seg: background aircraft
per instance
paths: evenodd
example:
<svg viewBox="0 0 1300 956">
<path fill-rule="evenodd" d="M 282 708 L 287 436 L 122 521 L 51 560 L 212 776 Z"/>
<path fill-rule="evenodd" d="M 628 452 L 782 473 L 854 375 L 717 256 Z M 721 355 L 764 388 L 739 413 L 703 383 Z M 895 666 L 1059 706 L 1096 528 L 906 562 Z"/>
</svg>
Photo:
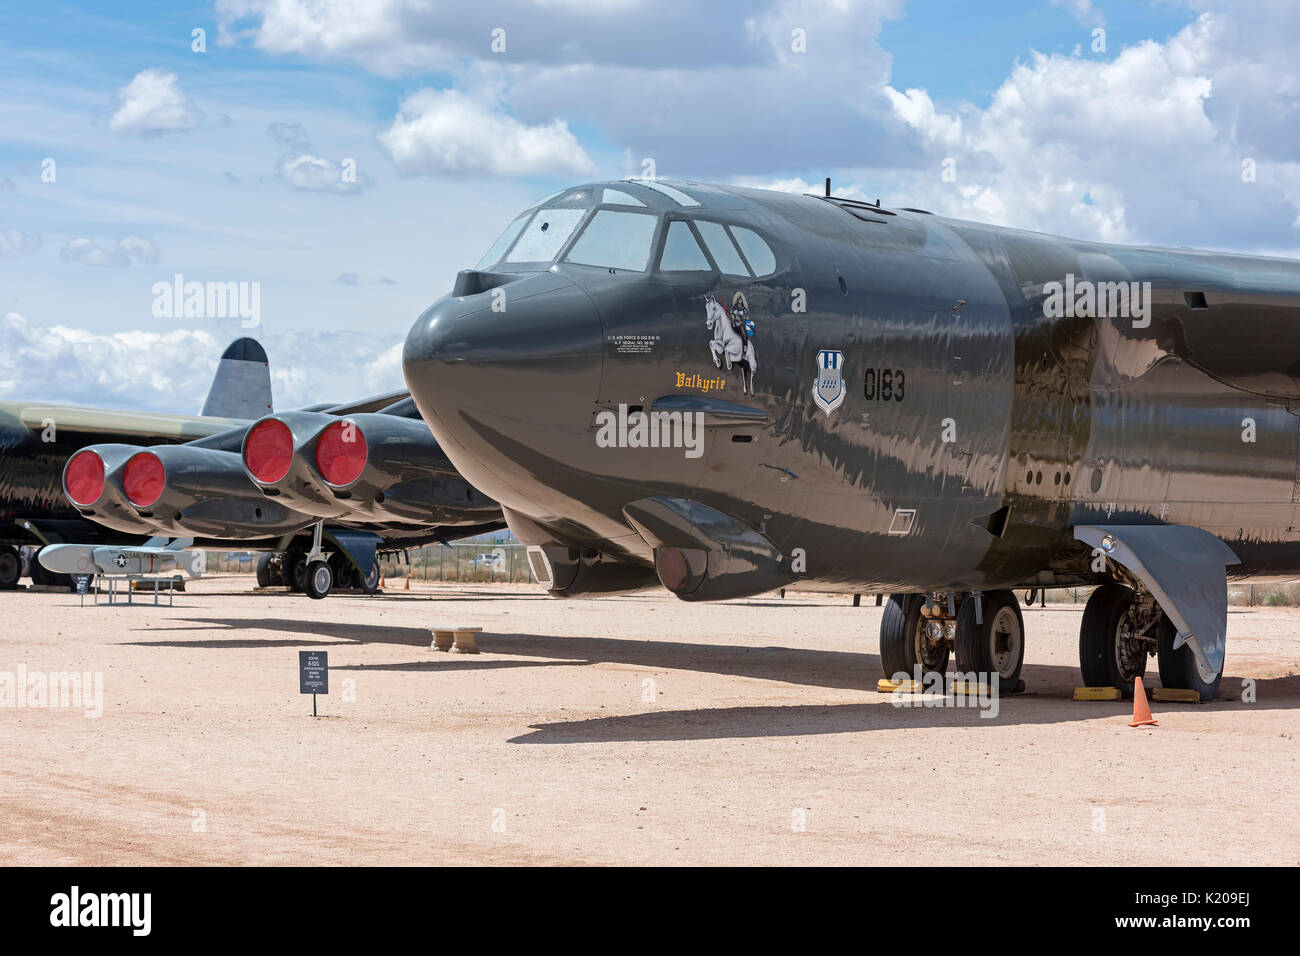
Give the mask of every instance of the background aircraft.
<svg viewBox="0 0 1300 956">
<path fill-rule="evenodd" d="M 891 593 L 880 633 L 884 674 L 943 671 L 954 651 L 958 671 L 996 676 L 1003 692 L 1020 684 L 1025 627 L 1012 589 L 1096 585 L 1080 626 L 1080 660 L 1086 684 L 1112 684 L 1128 694 L 1154 655 L 1164 685 L 1216 696 L 1224 659 L 1227 578 L 1300 574 L 1300 494 L 1296 407 L 1300 402 L 1300 265 L 1292 261 L 1075 241 L 832 197 L 805 195 L 699 184 L 629 181 L 592 184 L 564 191 L 517 217 L 481 262 L 415 322 L 404 347 L 406 381 L 426 421 L 460 474 L 501 503 L 509 528 L 528 545 L 534 575 L 553 595 L 593 594 L 661 585 L 686 601 L 734 598 L 781 588 Z"/>
<path fill-rule="evenodd" d="M 320 599 L 337 583 L 373 592 L 379 581 L 377 553 L 502 528 L 499 507 L 467 485 L 447 463 L 405 392 L 273 415 L 266 355 L 259 343 L 245 337 L 227 348 L 200 417 L 166 416 L 8 402 L 4 407 L 0 464 L 6 521 L 0 564 L 9 576 L 0 583 L 12 587 L 21 574 L 18 547 L 67 543 L 121 546 L 134 555 L 148 538 L 191 539 L 198 547 L 265 551 L 256 564 L 259 585 L 284 584 Z M 30 563 L 35 583 L 64 583 L 62 562 L 46 568 L 38 558 Z M 250 431 L 254 471 L 247 469 L 243 453 Z"/>
<path fill-rule="evenodd" d="M 83 517 L 65 497 L 60 477 L 70 454 L 90 444 L 123 440 L 151 444 L 170 444 L 209 436 L 273 410 L 268 358 L 258 341 L 245 337 L 233 341 L 223 353 L 199 416 L 153 414 L 38 402 L 0 401 L 0 589 L 16 586 L 27 566 L 35 584 L 68 583 L 19 551 L 61 542 L 108 544 L 132 543 L 143 536 L 113 531 Z"/>
</svg>

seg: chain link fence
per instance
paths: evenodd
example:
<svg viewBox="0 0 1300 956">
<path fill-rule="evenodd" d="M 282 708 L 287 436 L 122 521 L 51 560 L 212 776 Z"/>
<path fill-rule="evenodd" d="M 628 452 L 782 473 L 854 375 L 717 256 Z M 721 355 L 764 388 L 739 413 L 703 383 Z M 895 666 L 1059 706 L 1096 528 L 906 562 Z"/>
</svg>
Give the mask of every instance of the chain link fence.
<svg viewBox="0 0 1300 956">
<path fill-rule="evenodd" d="M 431 545 L 412 549 L 404 555 L 385 556 L 381 561 L 381 572 L 385 578 L 403 578 L 408 576 L 415 581 L 466 583 L 528 583 L 532 580 L 528 565 L 526 549 L 522 544 L 494 544 L 482 542 L 463 542 L 450 545 Z"/>
</svg>

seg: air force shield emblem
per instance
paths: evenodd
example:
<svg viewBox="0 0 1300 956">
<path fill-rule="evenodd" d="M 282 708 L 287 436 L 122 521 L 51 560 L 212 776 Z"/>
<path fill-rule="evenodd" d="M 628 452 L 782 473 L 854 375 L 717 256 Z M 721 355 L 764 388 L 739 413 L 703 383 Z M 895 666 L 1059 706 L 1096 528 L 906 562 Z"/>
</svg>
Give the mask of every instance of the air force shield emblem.
<svg viewBox="0 0 1300 956">
<path fill-rule="evenodd" d="M 816 362 L 816 377 L 813 390 L 814 403 L 828 416 L 841 405 L 845 397 L 845 387 L 843 375 L 843 352 L 836 350 L 822 350 L 817 353 Z"/>
</svg>

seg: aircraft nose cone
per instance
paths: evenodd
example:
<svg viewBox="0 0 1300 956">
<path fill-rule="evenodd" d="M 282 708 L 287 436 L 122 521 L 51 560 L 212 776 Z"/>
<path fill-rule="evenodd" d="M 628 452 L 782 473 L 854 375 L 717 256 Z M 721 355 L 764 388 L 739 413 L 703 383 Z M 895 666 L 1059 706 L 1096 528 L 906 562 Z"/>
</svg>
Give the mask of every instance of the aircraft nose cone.
<svg viewBox="0 0 1300 956">
<path fill-rule="evenodd" d="M 405 342 L 403 362 L 406 381 L 419 410 L 450 455 L 454 444 L 469 447 L 496 436 L 526 442 L 542 432 L 587 432 L 601 379 L 603 329 L 588 295 L 567 280 L 547 272 L 469 296 L 448 296 L 431 306 L 414 324 Z"/>
</svg>

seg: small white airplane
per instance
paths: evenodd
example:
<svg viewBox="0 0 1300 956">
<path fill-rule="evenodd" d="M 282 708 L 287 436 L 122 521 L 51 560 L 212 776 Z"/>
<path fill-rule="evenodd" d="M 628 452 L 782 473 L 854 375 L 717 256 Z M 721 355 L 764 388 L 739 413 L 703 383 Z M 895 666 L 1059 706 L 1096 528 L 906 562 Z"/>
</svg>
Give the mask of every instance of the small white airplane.
<svg viewBox="0 0 1300 956">
<path fill-rule="evenodd" d="M 186 550 L 193 542 L 193 538 L 183 538 L 168 542 L 166 538 L 155 537 L 138 546 L 104 546 L 73 544 L 58 544 L 48 545 L 40 551 L 37 558 L 47 570 L 57 573 L 76 575 L 102 575 L 132 577 L 168 575 L 181 570 L 193 578 L 200 577 L 205 568 L 205 553 L 202 549 Z"/>
</svg>

